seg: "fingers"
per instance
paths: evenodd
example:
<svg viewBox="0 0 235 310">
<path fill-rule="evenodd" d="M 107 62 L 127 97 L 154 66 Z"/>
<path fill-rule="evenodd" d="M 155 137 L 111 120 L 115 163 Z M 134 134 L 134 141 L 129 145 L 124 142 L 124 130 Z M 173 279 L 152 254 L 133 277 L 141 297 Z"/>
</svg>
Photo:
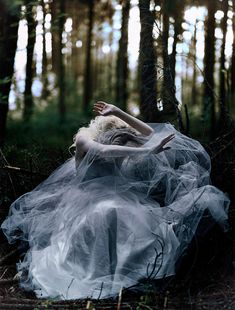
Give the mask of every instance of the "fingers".
<svg viewBox="0 0 235 310">
<path fill-rule="evenodd" d="M 169 141 L 173 139 L 175 136 L 174 132 L 173 134 L 170 135 L 165 138 L 165 140 L 169 140 Z"/>
<path fill-rule="evenodd" d="M 102 101 L 97 101 L 94 105 L 94 106 L 99 107 L 104 107 L 108 104 Z"/>
<path fill-rule="evenodd" d="M 167 143 L 171 141 L 171 140 L 175 138 L 175 134 L 172 134 L 168 136 L 161 141 L 161 146 L 163 146 Z"/>
<path fill-rule="evenodd" d="M 98 111 L 93 109 L 93 111 L 95 114 L 95 115 L 99 116 L 97 115 L 102 115 L 102 113 Z"/>
<path fill-rule="evenodd" d="M 105 107 L 105 103 L 100 101 L 99 101 L 95 103 L 93 107 L 93 112 L 98 115 L 102 115 L 103 110 Z"/>
<path fill-rule="evenodd" d="M 171 140 L 175 138 L 175 134 L 172 134 L 168 136 L 162 140 L 159 146 L 159 149 L 162 151 L 169 149 L 168 147 L 164 148 L 164 144 L 165 145 L 171 141 Z"/>
<path fill-rule="evenodd" d="M 103 107 L 94 105 L 93 110 L 100 111 L 104 110 L 103 109 Z"/>
<path fill-rule="evenodd" d="M 93 112 L 97 115 L 102 115 L 102 110 L 95 108 L 93 108 Z"/>
<path fill-rule="evenodd" d="M 94 106 L 94 107 L 99 108 L 103 108 L 105 106 L 100 104 L 95 103 Z"/>
<path fill-rule="evenodd" d="M 98 115 L 103 115 L 103 113 L 102 113 L 105 108 L 107 104 L 105 102 L 101 101 L 96 101 L 98 102 L 94 103 L 93 110 L 94 113 Z"/>
<path fill-rule="evenodd" d="M 157 154 L 163 152 L 163 151 L 171 149 L 171 147 L 164 147 L 164 145 L 171 141 L 171 140 L 175 138 L 175 134 L 174 133 L 170 135 L 163 139 L 159 145 L 155 147 L 154 147 L 152 151 Z"/>
<path fill-rule="evenodd" d="M 103 115 L 102 111 L 94 110 L 93 108 L 93 112 L 96 114 L 94 115 L 101 116 Z"/>
<path fill-rule="evenodd" d="M 101 110 L 105 107 L 103 106 L 94 104 L 93 108 L 97 110 Z"/>
</svg>

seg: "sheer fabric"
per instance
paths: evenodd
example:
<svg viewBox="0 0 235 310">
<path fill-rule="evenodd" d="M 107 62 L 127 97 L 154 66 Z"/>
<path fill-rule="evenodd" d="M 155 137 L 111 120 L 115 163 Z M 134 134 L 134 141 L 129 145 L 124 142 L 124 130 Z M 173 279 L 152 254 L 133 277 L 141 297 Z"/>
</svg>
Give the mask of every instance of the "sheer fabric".
<svg viewBox="0 0 235 310">
<path fill-rule="evenodd" d="M 90 150 L 81 161 L 77 162 L 73 156 L 51 174 L 49 178 L 39 185 L 32 191 L 22 196 L 11 205 L 9 215 L 2 224 L 1 227 L 9 242 L 13 243 L 18 239 L 27 242 L 29 246 L 23 260 L 17 264 L 18 270 L 23 272 L 19 282 L 23 288 L 35 291 L 38 297 L 51 297 L 61 299 L 69 299 L 89 297 L 100 298 L 113 296 L 119 292 L 120 288 L 134 285 L 144 278 L 157 279 L 174 275 L 176 264 L 189 245 L 203 218 L 207 217 L 207 225 L 199 233 L 206 232 L 216 221 L 224 231 L 228 228 L 227 215 L 229 200 L 220 190 L 210 184 L 210 158 L 200 143 L 181 134 L 171 124 L 154 124 L 154 133 L 147 139 L 121 129 L 116 129 L 106 133 L 99 138 L 99 142 L 127 145 L 156 145 L 165 137 L 174 132 L 176 137 L 169 144 L 171 149 L 158 154 L 121 158 L 102 158 Z"/>
</svg>

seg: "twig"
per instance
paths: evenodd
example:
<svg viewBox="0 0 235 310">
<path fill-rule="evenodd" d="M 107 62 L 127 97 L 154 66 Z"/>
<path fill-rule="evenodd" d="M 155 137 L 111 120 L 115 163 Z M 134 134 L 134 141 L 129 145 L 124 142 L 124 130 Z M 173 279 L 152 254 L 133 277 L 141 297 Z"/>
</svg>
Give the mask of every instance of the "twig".
<svg viewBox="0 0 235 310">
<path fill-rule="evenodd" d="M 168 292 L 167 290 L 166 295 L 164 299 L 164 303 L 163 308 L 166 309 L 167 308 L 168 300 L 169 290 Z"/>
<path fill-rule="evenodd" d="M 98 301 L 100 299 L 103 289 L 103 284 L 105 283 L 102 282 L 99 295 L 97 299 Z"/>
<path fill-rule="evenodd" d="M 154 309 L 149 306 L 141 302 L 139 302 L 139 305 L 143 308 L 150 310 L 152 310 Z"/>
<path fill-rule="evenodd" d="M 11 278 L 7 279 L 0 279 L 0 285 L 12 284 L 17 283 L 18 283 L 18 280 L 16 279 Z"/>
<path fill-rule="evenodd" d="M 235 130 L 234 131 L 234 127 L 232 130 L 218 137 L 217 137 L 215 141 L 217 141 L 221 139 L 222 140 L 223 140 L 231 134 L 233 135 Z"/>
<path fill-rule="evenodd" d="M 75 279 L 76 278 L 72 278 L 72 279 L 67 289 L 66 295 L 68 300 L 68 292 L 72 284 Z"/>
<path fill-rule="evenodd" d="M 153 280 L 154 279 L 160 270 L 162 266 L 163 262 L 163 256 L 164 242 L 163 240 L 157 239 L 157 240 L 160 245 L 161 249 L 160 253 L 159 254 L 156 248 L 154 248 L 156 254 L 155 259 L 153 266 L 153 268 L 150 274 L 151 275 L 148 275 L 148 271 L 149 265 L 147 267 L 147 276 L 149 281 L 151 278 L 151 276 Z M 161 257 L 161 261 L 159 266 L 157 270 L 157 271 L 156 273 L 155 271 L 156 267 L 157 263 L 157 261 L 159 257 Z M 155 275 L 153 277 L 152 277 L 153 273 Z M 160 238 L 161 237 L 157 235 L 157 237 L 158 237 Z M 154 273 L 155 272 L 155 274 Z"/>
<path fill-rule="evenodd" d="M 8 172 L 8 175 L 10 182 L 11 183 L 15 198 L 17 197 L 16 192 L 13 181 L 12 180 L 11 176 Z M 9 164 L 1 149 L 0 148 L 0 153 L 3 159 L 8 166 Z"/>
<path fill-rule="evenodd" d="M 30 176 L 35 175 L 36 175 L 44 177 L 47 177 L 48 175 L 37 172 L 31 171 L 18 167 L 16 167 L 7 165 L 3 167 L 0 167 L 0 169 L 6 170 L 12 172 L 17 172 L 32 175 Z"/>
<path fill-rule="evenodd" d="M 233 139 L 229 142 L 215 154 L 213 155 L 211 159 L 213 160 L 219 155 L 226 149 L 235 142 L 235 138 Z"/>
<path fill-rule="evenodd" d="M 90 310 L 94 309 L 92 301 L 88 300 L 86 306 L 86 310 Z"/>
<path fill-rule="evenodd" d="M 0 279 L 2 279 L 8 270 L 9 268 L 6 267 L 1 276 L 0 275 Z"/>
<path fill-rule="evenodd" d="M 117 309 L 118 310 L 122 309 L 121 308 L 122 298 L 122 290 L 123 290 L 121 287 L 119 294 L 118 302 Z"/>
</svg>

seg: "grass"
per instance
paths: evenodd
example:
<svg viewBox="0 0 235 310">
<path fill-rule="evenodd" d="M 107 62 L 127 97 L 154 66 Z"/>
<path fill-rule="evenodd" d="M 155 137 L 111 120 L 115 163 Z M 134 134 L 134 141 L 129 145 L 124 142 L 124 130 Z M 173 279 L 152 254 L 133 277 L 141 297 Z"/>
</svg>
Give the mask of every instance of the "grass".
<svg viewBox="0 0 235 310">
<path fill-rule="evenodd" d="M 6 142 L 3 149 L 4 154 L 10 164 L 26 168 L 31 164 L 36 168 L 40 170 L 48 169 L 48 162 L 52 163 L 52 168 L 54 168 L 71 156 L 68 149 L 73 142 L 73 135 L 77 132 L 78 128 L 88 123 L 89 118 L 83 114 L 78 112 L 71 112 L 67 113 L 66 118 L 64 122 L 60 122 L 57 112 L 54 107 L 50 107 L 41 112 L 37 110 L 31 121 L 27 123 L 24 122 L 20 119 L 15 118 L 10 115 L 8 122 Z"/>
</svg>

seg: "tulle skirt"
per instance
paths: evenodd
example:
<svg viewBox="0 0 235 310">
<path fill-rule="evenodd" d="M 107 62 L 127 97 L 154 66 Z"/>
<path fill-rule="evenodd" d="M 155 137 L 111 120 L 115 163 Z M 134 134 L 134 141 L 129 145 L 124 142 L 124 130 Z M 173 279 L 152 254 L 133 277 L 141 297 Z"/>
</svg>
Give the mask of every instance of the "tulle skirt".
<svg viewBox="0 0 235 310">
<path fill-rule="evenodd" d="M 145 145 L 155 145 L 164 137 L 174 132 L 177 137 L 168 144 L 171 148 L 163 153 L 119 159 L 103 159 L 93 152 L 88 152 L 84 159 L 78 163 L 73 156 L 52 173 L 50 177 L 30 192 L 22 196 L 11 205 L 9 214 L 1 226 L 10 244 L 20 240 L 28 245 L 24 259 L 17 264 L 18 271 L 21 272 L 20 285 L 27 290 L 34 290 L 38 297 L 49 297 L 61 299 L 70 299 L 90 297 L 99 298 L 114 296 L 123 288 L 133 286 L 142 280 L 163 278 L 175 274 L 177 263 L 195 235 L 202 219 L 207 217 L 207 225 L 202 229 L 205 233 L 214 223 L 218 223 L 224 231 L 228 229 L 227 216 L 229 201 L 228 197 L 218 189 L 210 184 L 210 158 L 200 143 L 181 134 L 171 124 L 153 124 L 155 130 Z"/>
</svg>

